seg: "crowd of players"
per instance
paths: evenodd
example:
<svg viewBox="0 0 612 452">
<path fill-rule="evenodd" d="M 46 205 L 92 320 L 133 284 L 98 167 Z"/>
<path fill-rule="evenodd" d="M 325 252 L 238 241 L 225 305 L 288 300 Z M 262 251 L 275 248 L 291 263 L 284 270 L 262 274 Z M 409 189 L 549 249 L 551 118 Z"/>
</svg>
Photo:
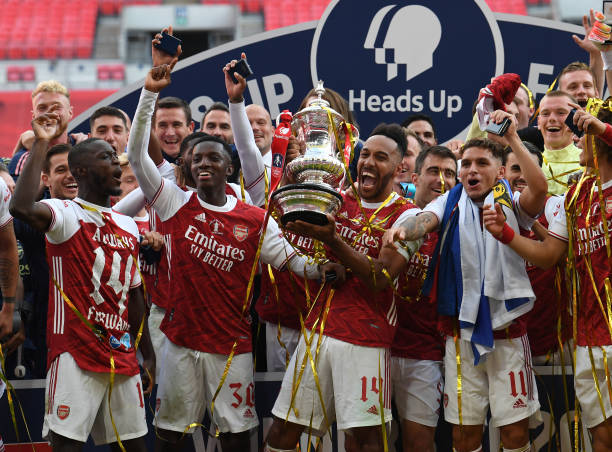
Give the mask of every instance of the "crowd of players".
<svg viewBox="0 0 612 452">
<path fill-rule="evenodd" d="M 346 433 L 346 451 L 383 451 L 393 399 L 399 415 L 404 451 L 432 451 L 441 408 L 453 428 L 453 447 L 460 452 L 479 451 L 489 407 L 492 426 L 499 427 L 503 451 L 531 451 L 529 427 L 538 423 L 539 403 L 532 365 L 572 365 L 582 421 L 589 430 L 594 451 L 612 450 L 612 397 L 607 359 L 612 350 L 609 219 L 612 215 L 612 102 L 597 100 L 610 73 L 607 53 L 576 39 L 590 54 L 592 64 L 571 63 L 558 75 L 558 90 L 550 91 L 536 105 L 529 89 L 522 84 L 511 101 L 489 115 L 492 122 L 511 121 L 503 138 L 472 129 L 468 141 L 438 145 L 434 125 L 429 117 L 416 114 L 400 124 L 381 124 L 356 146 L 350 169 L 355 185 L 344 190 L 342 210 L 323 227 L 295 220 L 282 228 L 266 215 L 275 128 L 268 112 L 259 105 L 244 105 L 246 82 L 239 74 L 235 84 L 230 77 L 235 60 L 223 68 L 229 104 L 216 103 L 207 110 L 197 133 L 186 101 L 158 94 L 171 83 L 171 72 L 178 59 L 152 46 L 152 64 L 133 117 L 113 107 L 101 107 L 90 118 L 90 135 L 66 133 L 72 110 L 67 90 L 58 82 L 43 82 L 32 92 L 33 129 L 22 133 L 6 172 L 0 168 L 0 283 L 3 299 L 0 321 L 3 354 L 10 355 L 24 342 L 30 348 L 26 364 L 32 376 L 46 377 L 44 432 L 54 450 L 80 450 L 90 434 L 97 444 L 110 444 L 112 449 L 145 450 L 145 396 L 158 384 L 155 408 L 156 451 L 174 450 L 209 412 L 224 451 L 249 451 L 249 432 L 259 424 L 255 407 L 251 302 L 265 331 L 267 371 L 285 372 L 263 450 L 294 451 L 304 430 L 324 435 L 333 421 Z M 355 122 L 345 100 L 328 88 L 324 98 L 351 123 Z M 299 142 L 289 139 L 287 161 L 301 154 Z M 574 134 L 564 122 L 571 109 L 582 138 Z M 262 275 L 257 297 L 252 300 L 254 273 Z M 22 323 L 14 329 L 16 298 Z M 310 91 L 300 109 L 318 97 Z M 280 184 L 292 182 L 286 173 Z"/>
</svg>

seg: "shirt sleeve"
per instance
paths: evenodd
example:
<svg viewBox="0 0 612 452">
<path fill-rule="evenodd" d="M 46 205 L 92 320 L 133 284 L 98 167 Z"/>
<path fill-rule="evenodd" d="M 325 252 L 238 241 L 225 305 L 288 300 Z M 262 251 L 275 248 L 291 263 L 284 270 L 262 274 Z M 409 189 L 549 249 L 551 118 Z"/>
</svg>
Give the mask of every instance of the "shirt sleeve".
<svg viewBox="0 0 612 452">
<path fill-rule="evenodd" d="M 239 158 L 245 183 L 245 188 L 249 193 L 254 204 L 259 206 L 264 204 L 265 192 L 265 181 L 264 177 L 265 165 L 260 151 L 257 147 L 251 126 L 247 116 L 244 102 L 236 103 L 229 102 L 230 117 L 234 141 Z"/>
<path fill-rule="evenodd" d="M 411 257 L 421 246 L 423 242 L 422 238 L 416 241 L 396 242 L 394 244 L 397 252 L 408 261 L 409 261 Z M 407 219 L 415 216 L 421 213 L 421 209 L 417 208 L 411 208 L 402 213 L 397 219 L 392 226 L 393 227 L 402 223 Z"/>
<path fill-rule="evenodd" d="M 157 168 L 159 172 L 162 177 L 176 183 L 175 170 L 174 172 L 175 167 L 170 163 L 166 160 L 164 159 Z"/>
<path fill-rule="evenodd" d="M 143 88 L 135 114 L 129 138 L 127 150 L 128 156 L 132 169 L 138 180 L 141 189 L 148 200 L 153 200 L 156 196 L 162 185 L 162 177 L 155 164 L 148 154 L 148 149 L 151 126 L 151 120 L 158 94 L 150 92 Z"/>
<path fill-rule="evenodd" d="M 162 183 L 155 197 L 150 204 L 156 211 L 162 221 L 165 221 L 176 214 L 181 207 L 187 203 L 192 195 L 197 196 L 196 192 L 182 190 L 175 184 L 165 179 L 161 179 Z"/>
<path fill-rule="evenodd" d="M 553 213 L 554 219 L 549 225 L 548 233 L 552 236 L 563 241 L 567 242 L 569 237 L 567 227 L 567 222 L 565 206 L 565 202 L 559 202 L 556 211 Z"/>
<path fill-rule="evenodd" d="M 513 192 L 513 199 L 514 211 L 519 227 L 526 230 L 531 230 L 533 223 L 538 219 L 533 217 L 532 217 L 523 210 L 520 203 L 521 192 Z"/>
<path fill-rule="evenodd" d="M 270 218 L 267 225 L 261 251 L 261 262 L 271 265 L 277 269 L 282 270 L 287 267 L 299 275 L 305 276 L 309 279 L 316 279 L 318 276 L 318 266 L 302 256 L 299 256 L 293 247 L 283 236 L 278 225 L 274 219 Z"/>
<path fill-rule="evenodd" d="M 448 192 L 433 200 L 424 208 L 422 212 L 430 212 L 437 216 L 437 220 L 441 223 L 443 218 L 447 200 L 448 198 Z"/>
<path fill-rule="evenodd" d="M 122 199 L 113 206 L 113 210 L 120 213 L 130 217 L 134 217 L 144 208 L 146 204 L 146 200 L 144 194 L 139 187 L 130 192 Z"/>
<path fill-rule="evenodd" d="M 11 195 L 9 190 L 5 182 L 0 177 L 0 229 L 7 225 L 13 219 L 9 212 L 9 206 Z"/>
<path fill-rule="evenodd" d="M 51 243 L 58 244 L 64 242 L 74 235 L 80 226 L 79 222 L 79 218 L 75 210 L 75 206 L 73 201 L 62 200 L 58 199 L 47 199 L 40 202 L 44 204 L 49 208 L 52 214 L 52 219 L 46 235 L 48 239 Z"/>
</svg>

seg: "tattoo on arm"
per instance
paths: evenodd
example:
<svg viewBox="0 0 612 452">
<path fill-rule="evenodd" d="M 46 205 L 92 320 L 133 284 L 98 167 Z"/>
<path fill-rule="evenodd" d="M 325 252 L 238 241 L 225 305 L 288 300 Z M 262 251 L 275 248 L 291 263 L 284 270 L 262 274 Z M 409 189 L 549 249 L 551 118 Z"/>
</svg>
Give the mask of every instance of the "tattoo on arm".
<svg viewBox="0 0 612 452">
<path fill-rule="evenodd" d="M 438 223 L 437 217 L 432 212 L 425 212 L 418 215 L 408 218 L 402 226 L 406 235 L 405 241 L 413 241 L 422 238 L 425 234 L 434 230 Z"/>
</svg>

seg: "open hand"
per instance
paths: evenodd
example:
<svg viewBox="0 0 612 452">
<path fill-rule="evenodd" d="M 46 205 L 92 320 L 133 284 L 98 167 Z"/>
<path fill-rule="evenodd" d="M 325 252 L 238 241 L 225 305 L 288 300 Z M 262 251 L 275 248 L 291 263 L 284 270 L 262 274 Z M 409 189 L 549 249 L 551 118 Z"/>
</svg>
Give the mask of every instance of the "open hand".
<svg viewBox="0 0 612 452">
<path fill-rule="evenodd" d="M 243 94 L 246 88 L 246 80 L 239 74 L 235 71 L 234 75 L 238 81 L 236 85 L 230 77 L 230 74 L 238 61 L 233 59 L 230 63 L 226 64 L 223 69 L 225 80 L 225 84 L 228 97 L 231 103 L 238 103 L 243 101 Z M 241 58 L 246 58 L 246 55 L 243 51 L 241 54 Z"/>
<path fill-rule="evenodd" d="M 483 206 L 483 222 L 487 230 L 496 238 L 500 238 L 502 235 L 502 233 L 506 219 L 500 204 L 494 203 L 494 208 L 489 204 Z"/>
<path fill-rule="evenodd" d="M 336 234 L 335 221 L 334 217 L 330 214 L 327 214 L 328 223 L 325 225 L 317 225 L 300 220 L 286 223 L 286 229 L 296 234 L 311 237 L 324 243 L 330 244 L 334 239 Z"/>
<path fill-rule="evenodd" d="M 589 53 L 595 53 L 599 54 L 599 49 L 597 45 L 592 41 L 588 39 L 588 37 L 593 27 L 595 21 L 593 9 L 590 9 L 590 13 L 589 16 L 585 15 L 583 17 L 583 26 L 585 30 L 585 34 L 582 39 L 575 35 L 571 35 L 574 42 L 585 51 Z"/>
</svg>

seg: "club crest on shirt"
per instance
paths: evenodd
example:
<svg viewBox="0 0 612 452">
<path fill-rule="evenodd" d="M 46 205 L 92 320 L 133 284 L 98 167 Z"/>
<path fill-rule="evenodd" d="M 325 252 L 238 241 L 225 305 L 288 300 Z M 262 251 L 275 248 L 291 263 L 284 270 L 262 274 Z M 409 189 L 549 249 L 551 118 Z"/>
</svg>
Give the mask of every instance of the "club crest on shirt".
<svg viewBox="0 0 612 452">
<path fill-rule="evenodd" d="M 212 233 L 215 234 L 223 234 L 224 225 L 218 220 L 217 219 L 213 219 L 209 224 Z"/>
<path fill-rule="evenodd" d="M 111 335 L 109 339 L 109 343 L 111 347 L 111 348 L 116 349 L 120 347 L 121 343 L 119 340 L 112 335 Z"/>
<path fill-rule="evenodd" d="M 70 407 L 67 405 L 59 405 L 57 408 L 57 416 L 62 420 L 66 419 L 69 416 L 70 412 Z"/>
<path fill-rule="evenodd" d="M 233 233 L 236 239 L 241 242 L 245 240 L 248 236 L 249 230 L 247 226 L 241 225 L 235 225 L 233 229 Z"/>
</svg>

